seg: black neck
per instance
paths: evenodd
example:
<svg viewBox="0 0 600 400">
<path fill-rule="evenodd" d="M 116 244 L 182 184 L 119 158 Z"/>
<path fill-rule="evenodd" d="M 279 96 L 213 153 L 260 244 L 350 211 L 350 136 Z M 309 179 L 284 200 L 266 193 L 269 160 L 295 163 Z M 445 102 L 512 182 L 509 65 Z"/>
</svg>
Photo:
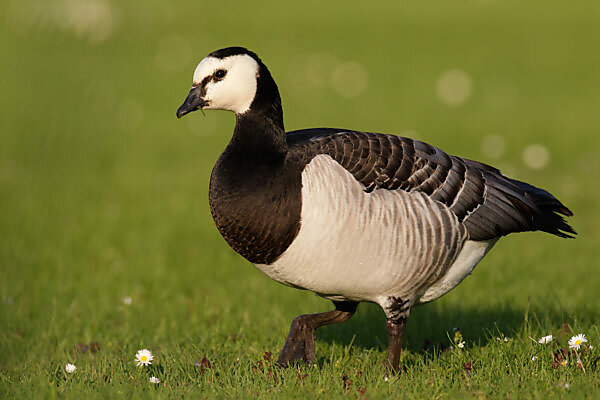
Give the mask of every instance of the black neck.
<svg viewBox="0 0 600 400">
<path fill-rule="evenodd" d="M 249 111 L 247 114 L 236 116 L 236 124 L 233 136 L 230 142 L 229 146 L 231 150 L 242 152 L 247 156 L 259 156 L 267 158 L 284 156 L 287 152 L 287 145 L 284 130 L 282 124 L 267 116 Z"/>
<path fill-rule="evenodd" d="M 283 121 L 283 112 L 278 88 L 266 67 L 262 64 L 257 81 L 257 92 L 249 110 L 243 114 L 236 115 L 236 125 L 230 145 L 231 150 L 238 150 L 248 155 L 260 155 L 267 158 L 274 157 L 279 158 L 287 153 L 287 144 Z"/>
</svg>

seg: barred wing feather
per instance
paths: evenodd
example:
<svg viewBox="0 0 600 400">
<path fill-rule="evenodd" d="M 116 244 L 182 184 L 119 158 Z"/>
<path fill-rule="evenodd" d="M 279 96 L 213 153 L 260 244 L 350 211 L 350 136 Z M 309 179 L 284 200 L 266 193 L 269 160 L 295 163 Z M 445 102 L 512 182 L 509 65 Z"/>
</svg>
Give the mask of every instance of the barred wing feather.
<svg viewBox="0 0 600 400">
<path fill-rule="evenodd" d="M 562 216 L 572 216 L 571 211 L 547 191 L 505 176 L 497 169 L 482 163 L 450 155 L 435 147 L 417 140 L 391 135 L 324 128 L 289 132 L 287 138 L 291 148 L 295 154 L 302 154 L 307 157 L 313 157 L 318 154 L 327 154 L 339 163 L 363 185 L 366 193 L 376 189 L 401 190 L 408 192 L 421 192 L 450 208 L 465 226 L 471 240 L 488 240 L 515 232 L 540 230 L 562 237 L 573 237 L 575 231 L 567 224 Z"/>
</svg>

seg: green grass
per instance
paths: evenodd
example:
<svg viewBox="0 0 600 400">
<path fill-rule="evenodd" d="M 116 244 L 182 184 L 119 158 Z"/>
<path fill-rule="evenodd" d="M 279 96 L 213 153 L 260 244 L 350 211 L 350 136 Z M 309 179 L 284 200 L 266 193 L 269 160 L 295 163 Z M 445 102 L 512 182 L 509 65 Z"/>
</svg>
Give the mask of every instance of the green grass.
<svg viewBox="0 0 600 400">
<path fill-rule="evenodd" d="M 599 309 L 600 169 L 600 54 L 597 50 L 599 8 L 596 3 L 491 1 L 363 3 L 351 6 L 348 2 L 245 2 L 238 4 L 211 2 L 94 1 L 99 6 L 91 17 L 63 7 L 81 2 L 33 0 L 27 3 L 12 1 L 0 5 L 1 96 L 0 108 L 0 398 L 204 397 L 209 398 L 271 397 L 310 398 L 528 398 L 595 397 L 600 387 L 600 373 L 594 362 L 600 355 Z M 273 371 L 272 361 L 262 360 L 267 351 L 277 357 L 292 319 L 298 314 L 328 310 L 331 304 L 314 295 L 275 284 L 230 250 L 214 228 L 207 206 L 207 184 L 211 167 L 229 139 L 234 123 L 233 115 L 221 112 L 195 113 L 178 122 L 174 113 L 188 91 L 194 66 L 207 52 L 230 45 L 245 45 L 261 54 L 281 88 L 287 129 L 332 126 L 387 132 L 415 131 L 419 138 L 452 153 L 499 165 L 515 177 L 551 190 L 576 213 L 570 221 L 579 233 L 577 240 L 563 240 L 540 233 L 517 234 L 501 241 L 468 279 L 442 299 L 414 310 L 409 321 L 402 362 L 406 372 L 389 382 L 383 380 L 386 341 L 382 311 L 366 303 L 349 322 L 317 331 L 317 366 Z M 564 322 L 585 335 L 596 348 L 584 357 L 586 373 L 574 364 L 553 369 L 549 350 L 531 340 L 558 330 Z M 328 84 L 334 64 L 349 61 L 360 63 L 368 75 L 368 88 L 359 97 L 343 98 Z M 449 107 L 436 97 L 436 80 L 444 70 L 462 68 L 472 79 L 472 96 L 461 106 Z M 550 163 L 540 171 L 526 168 L 521 152 L 531 143 L 541 143 L 550 151 Z M 507 149 L 497 160 L 480 151 L 483 136 L 502 135 Z M 140 347 L 152 349 L 156 359 L 151 370 L 137 368 L 132 358 Z M 467 343 L 464 350 L 447 351 L 453 327 L 459 327 Z M 79 370 L 67 377 L 64 364 L 75 363 Z M 212 363 L 208 370 L 193 366 L 205 357 Z M 163 380 L 159 386 L 147 382 L 151 373 Z M 122 304 L 124 295 L 133 298 L 130 306 Z M 502 333 L 511 341 L 496 341 Z"/>
</svg>

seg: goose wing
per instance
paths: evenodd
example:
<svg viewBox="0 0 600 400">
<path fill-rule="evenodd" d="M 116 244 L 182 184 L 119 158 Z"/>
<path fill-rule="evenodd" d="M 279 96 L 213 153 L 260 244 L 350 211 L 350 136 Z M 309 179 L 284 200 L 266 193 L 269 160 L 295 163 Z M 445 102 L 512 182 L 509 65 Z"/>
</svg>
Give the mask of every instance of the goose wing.
<svg viewBox="0 0 600 400">
<path fill-rule="evenodd" d="M 547 191 L 507 177 L 497 169 L 481 163 L 450 155 L 435 147 L 420 141 L 392 135 L 323 128 L 288 132 L 287 138 L 291 153 L 297 156 L 311 158 L 319 154 L 327 154 L 339 163 L 363 185 L 366 193 L 378 189 L 421 192 L 448 207 L 464 225 L 471 240 L 488 240 L 514 232 L 541 230 L 562 237 L 570 237 L 576 233 L 562 216 L 572 216 L 571 211 Z"/>
</svg>

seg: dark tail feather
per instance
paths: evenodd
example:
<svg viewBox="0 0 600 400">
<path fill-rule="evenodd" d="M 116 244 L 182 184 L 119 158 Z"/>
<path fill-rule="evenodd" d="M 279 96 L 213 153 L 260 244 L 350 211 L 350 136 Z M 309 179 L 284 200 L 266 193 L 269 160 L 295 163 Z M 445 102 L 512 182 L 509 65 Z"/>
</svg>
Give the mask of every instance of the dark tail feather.
<svg viewBox="0 0 600 400">
<path fill-rule="evenodd" d="M 533 222 L 535 229 L 550 233 L 563 238 L 573 238 L 577 233 L 565 220 L 562 216 L 573 217 L 573 213 L 563 204 L 551 194 L 544 190 L 520 181 L 512 180 L 512 183 L 524 191 L 527 198 L 536 205 L 538 209 L 533 215 Z"/>
</svg>

